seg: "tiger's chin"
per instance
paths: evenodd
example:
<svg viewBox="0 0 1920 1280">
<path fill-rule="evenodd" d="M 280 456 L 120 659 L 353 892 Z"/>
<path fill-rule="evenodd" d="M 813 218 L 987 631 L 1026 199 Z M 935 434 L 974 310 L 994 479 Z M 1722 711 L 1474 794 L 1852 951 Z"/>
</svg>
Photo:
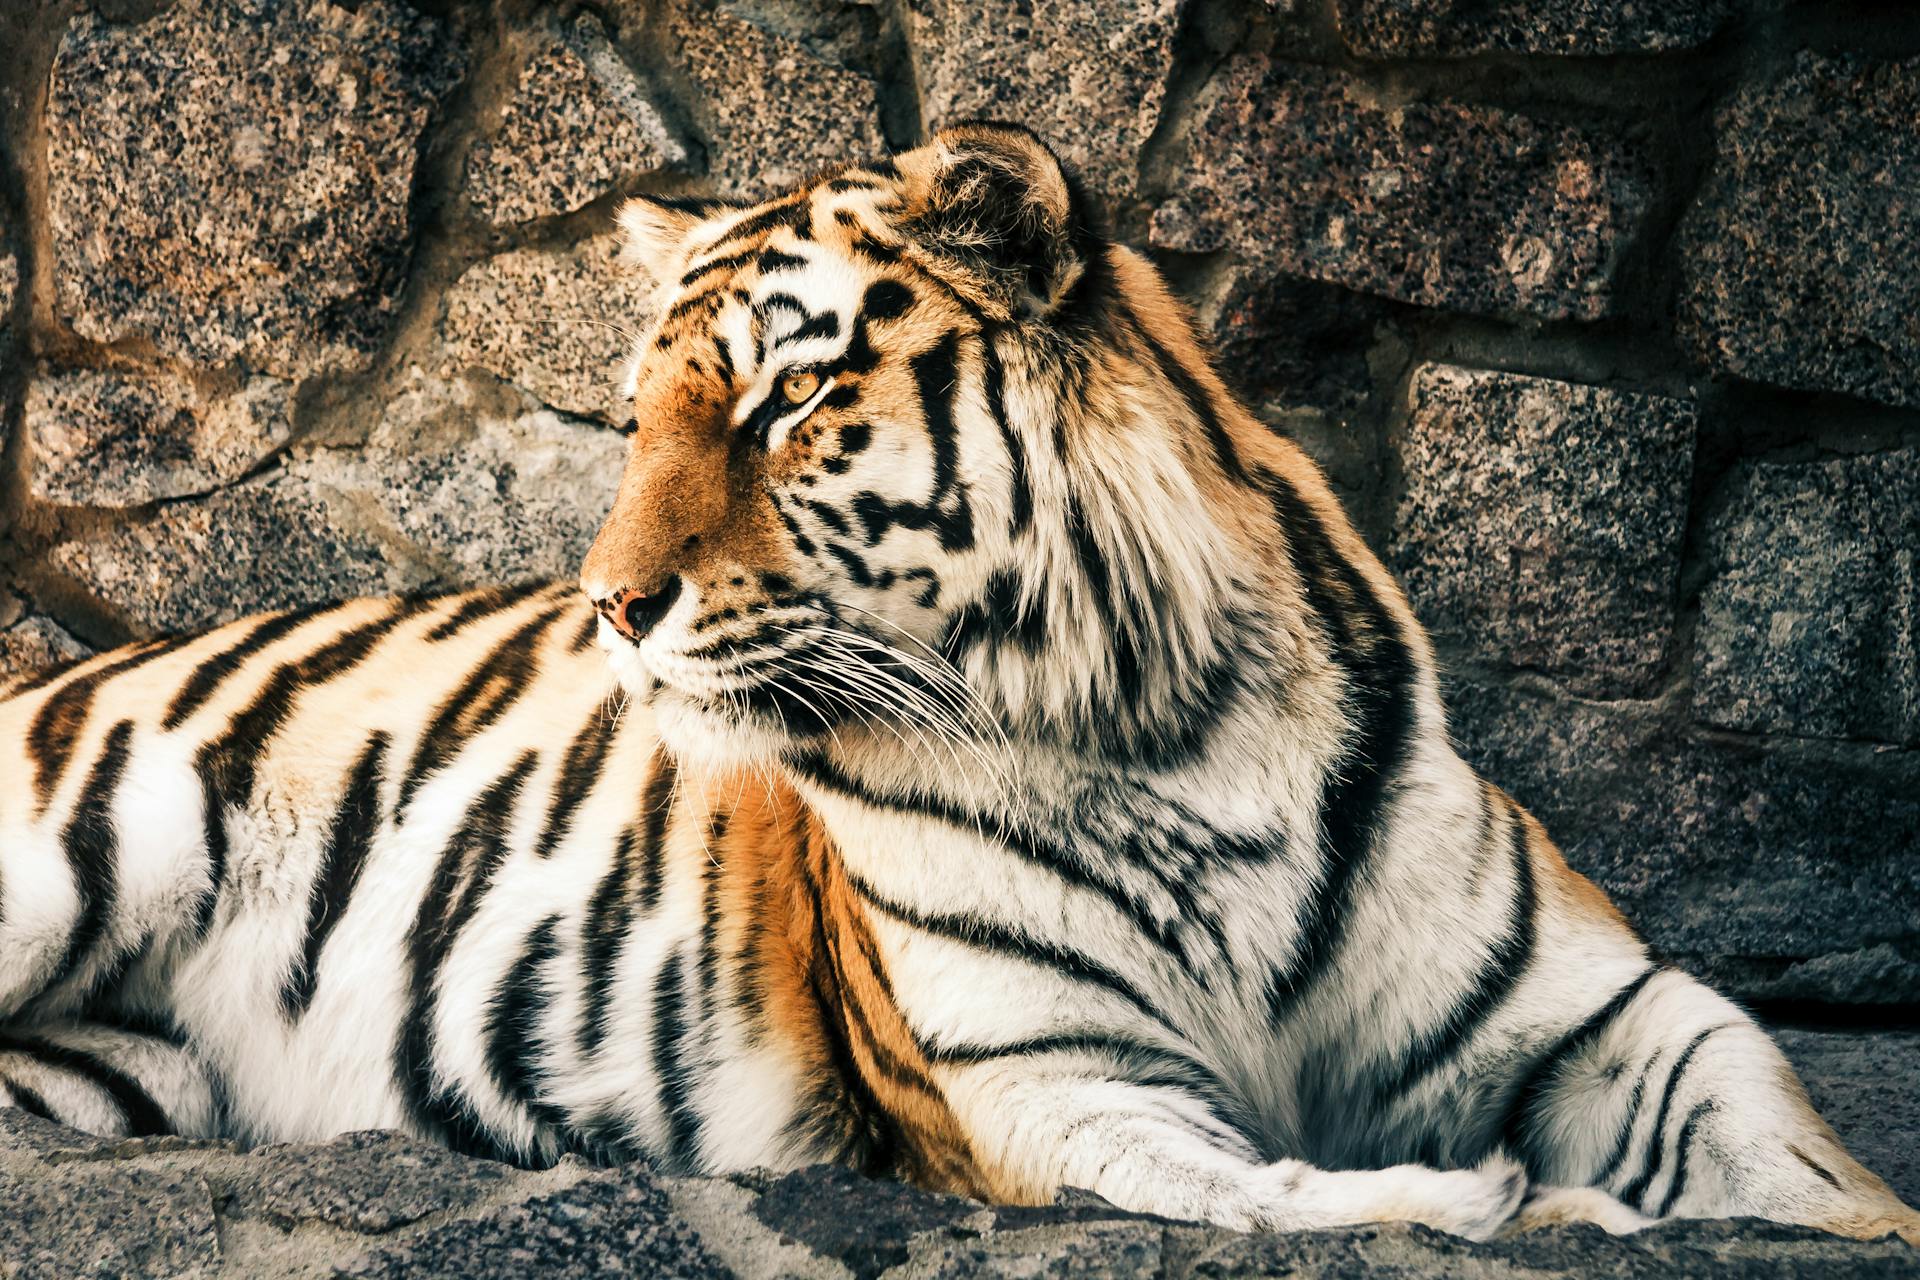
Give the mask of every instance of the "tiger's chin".
<svg viewBox="0 0 1920 1280">
<path fill-rule="evenodd" d="M 797 738 L 752 712 L 746 714 L 661 685 L 649 698 L 655 724 L 663 745 L 684 766 L 721 771 L 740 768 L 758 768 L 774 764 L 797 744 Z"/>
</svg>

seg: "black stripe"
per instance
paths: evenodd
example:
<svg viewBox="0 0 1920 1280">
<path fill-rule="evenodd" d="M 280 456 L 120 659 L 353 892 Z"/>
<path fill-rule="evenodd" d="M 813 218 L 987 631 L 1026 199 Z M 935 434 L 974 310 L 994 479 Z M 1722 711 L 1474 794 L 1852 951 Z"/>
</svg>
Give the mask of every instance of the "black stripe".
<svg viewBox="0 0 1920 1280">
<path fill-rule="evenodd" d="M 1440 1023 L 1418 1039 L 1404 1057 L 1399 1071 L 1387 1090 L 1402 1095 L 1451 1061 L 1513 990 L 1530 964 L 1536 939 L 1535 913 L 1536 899 L 1534 871 L 1524 816 L 1515 808 L 1509 808 L 1512 825 L 1510 849 L 1514 880 L 1509 920 L 1505 932 L 1482 965 L 1471 987 L 1454 1005 Z"/>
<path fill-rule="evenodd" d="M 841 980 L 843 960 L 826 924 L 826 902 L 813 861 L 825 856 L 810 837 L 804 813 L 796 813 L 792 838 L 801 851 L 798 867 L 811 910 L 812 946 L 807 978 L 832 1070 L 833 1091 L 829 1104 L 834 1112 L 849 1119 L 844 1149 L 836 1154 L 839 1161 L 867 1172 L 889 1172 L 901 1146 L 900 1123 L 880 1101 L 852 1050 L 856 1020 L 874 1069 L 897 1085 L 926 1095 L 930 1088 L 922 1073 L 909 1067 L 873 1036 L 868 1014 Z M 888 985 L 884 968 L 868 957 L 869 968 L 885 989 Z"/>
<path fill-rule="evenodd" d="M 394 1074 L 405 1104 L 418 1123 L 461 1153 L 502 1160 L 508 1155 L 451 1086 L 440 1079 L 433 1062 L 434 1022 L 439 976 L 461 928 L 467 923 L 507 854 L 506 835 L 518 798 L 537 761 L 537 753 L 529 751 L 478 796 L 442 853 L 407 937 L 408 989 L 412 999 L 393 1048 Z"/>
<path fill-rule="evenodd" d="M 1656 974 L 1662 972 L 1662 966 L 1651 964 L 1587 1018 L 1545 1050 L 1519 1079 L 1503 1130 L 1505 1141 L 1511 1153 L 1531 1170 L 1536 1162 L 1530 1150 L 1534 1111 L 1546 1101 L 1551 1087 L 1566 1064 L 1588 1050 L 1639 995 Z"/>
<path fill-rule="evenodd" d="M 642 799 L 643 832 L 641 846 L 641 861 L 637 903 L 642 912 L 650 912 L 658 906 L 663 892 L 666 845 L 677 787 L 677 766 L 672 757 L 660 752 L 656 757 Z"/>
<path fill-rule="evenodd" d="M 701 1019 L 710 1026 L 718 1014 L 716 994 L 719 976 L 719 933 L 721 918 L 719 895 L 723 865 L 720 852 L 724 847 L 728 816 L 725 812 L 715 812 L 709 819 L 705 836 L 705 856 L 702 863 L 702 907 L 699 958 L 696 972 L 700 990 Z"/>
<path fill-rule="evenodd" d="M 1398 626 L 1357 568 L 1340 553 L 1317 514 L 1286 478 L 1268 476 L 1270 498 L 1307 606 L 1325 630 L 1330 659 L 1344 677 L 1343 699 L 1352 725 L 1346 747 L 1325 769 L 1318 804 L 1321 857 L 1326 870 L 1296 924 L 1300 944 L 1286 969 L 1273 973 L 1269 988 L 1270 1015 L 1277 1021 L 1286 1015 L 1313 982 L 1323 975 L 1339 948 L 1354 912 L 1349 899 L 1375 844 L 1391 784 L 1405 756 L 1413 724 L 1414 663 Z"/>
<path fill-rule="evenodd" d="M 1709 1099 L 1696 1104 L 1689 1112 L 1682 1124 L 1676 1142 L 1676 1163 L 1672 1182 L 1657 1212 L 1653 1216 L 1657 1218 L 1664 1218 L 1668 1216 L 1683 1193 L 1687 1181 L 1689 1150 L 1695 1128 L 1702 1116 L 1717 1109 L 1713 1101 Z"/>
<path fill-rule="evenodd" d="M 1590 1181 L 1591 1185 L 1604 1188 L 1611 1183 L 1621 1168 L 1631 1148 L 1634 1129 L 1646 1084 L 1659 1057 L 1657 1053 L 1644 1064 L 1631 1087 L 1620 1126 L 1612 1149 L 1600 1169 Z"/>
<path fill-rule="evenodd" d="M 513 706 L 540 671 L 535 651 L 542 635 L 564 610 L 552 607 L 539 613 L 493 649 L 440 705 L 422 735 L 400 789 L 398 810 L 404 813 L 420 787 L 436 772 L 452 762 L 471 739 L 496 722 Z"/>
<path fill-rule="evenodd" d="M 201 661 L 170 705 L 162 726 L 169 731 L 177 729 L 215 693 L 223 681 L 239 669 L 248 658 L 277 641 L 317 614 L 337 608 L 335 604 L 328 603 L 268 617 L 253 626 L 241 640 L 227 649 Z"/>
<path fill-rule="evenodd" d="M 120 847 L 110 808 L 128 760 L 133 723 L 123 720 L 114 726 L 80 796 L 71 819 L 62 834 L 62 845 L 73 875 L 78 907 L 62 958 L 42 990 L 51 991 L 69 979 L 105 933 L 117 894 L 117 863 Z"/>
<path fill-rule="evenodd" d="M 569 644 L 569 652 L 576 654 L 585 653 L 594 646 L 598 633 L 599 615 L 590 609 L 584 615 L 580 627 Z"/>
<path fill-rule="evenodd" d="M 802 269 L 808 265 L 808 259 L 771 248 L 761 251 L 756 264 L 759 272 L 764 275 Z"/>
<path fill-rule="evenodd" d="M 207 851 L 208 869 L 207 888 L 194 910 L 193 936 L 197 939 L 206 937 L 224 882 L 225 871 L 230 855 L 230 837 L 226 820 L 225 801 L 219 780 L 211 773 L 201 769 L 199 773 L 202 806 L 203 840 Z"/>
<path fill-rule="evenodd" d="M 583 1013 L 576 1040 L 583 1057 L 596 1053 L 606 1036 L 612 987 L 621 950 L 627 938 L 633 915 L 634 850 L 639 836 L 632 827 L 621 833 L 615 852 L 614 864 L 599 883 L 590 901 L 582 933 Z"/>
<path fill-rule="evenodd" d="M 656 753 L 642 796 L 639 823 L 621 834 L 613 864 L 596 889 L 589 907 L 582 950 L 582 975 L 585 986 L 582 1021 L 577 1038 L 583 1055 L 598 1051 L 609 1027 L 611 996 L 621 954 L 637 910 L 651 912 L 659 903 L 664 875 L 664 848 L 672 817 L 676 772 L 671 756 Z"/>
<path fill-rule="evenodd" d="M 1181 941 L 1179 928 L 1162 921 L 1124 883 L 1102 876 L 1103 868 L 1086 862 L 1065 846 L 1040 843 L 1024 833 L 979 814 L 967 812 L 938 797 L 921 794 L 902 796 L 881 793 L 846 773 L 817 752 L 796 752 L 784 762 L 791 772 L 819 786 L 870 807 L 911 814 L 966 831 L 996 828 L 996 838 L 1008 851 L 1055 874 L 1070 885 L 1093 892 L 1128 919 L 1147 938 L 1191 973 L 1194 966 Z"/>
<path fill-rule="evenodd" d="M 810 221 L 810 211 L 803 196 L 797 195 L 782 200 L 734 223 L 700 251 L 711 253 L 737 240 L 763 235 L 778 227 L 784 226 L 799 231 L 803 222 Z M 743 260 L 750 252 L 737 255 Z"/>
<path fill-rule="evenodd" d="M 754 251 L 750 249 L 705 261 L 693 267 L 684 273 L 679 282 L 679 286 L 684 289 L 690 287 L 709 275 L 741 266 L 754 256 Z"/>
<path fill-rule="evenodd" d="M 15 1052 L 31 1057 L 46 1066 L 68 1071 L 83 1078 L 106 1093 L 124 1115 L 131 1137 L 165 1136 L 170 1130 L 164 1111 L 136 1079 L 86 1052 L 34 1037 L 0 1035 L 0 1051 Z"/>
<path fill-rule="evenodd" d="M 301 962 L 289 975 L 281 990 L 281 1009 L 290 1020 L 298 1020 L 310 1006 L 317 986 L 319 961 L 327 939 L 346 912 L 364 867 L 380 817 L 379 788 L 389 739 L 385 733 L 374 734 L 351 771 L 329 831 L 328 842 L 309 892 L 308 911 Z"/>
<path fill-rule="evenodd" d="M 209 858 L 209 892 L 199 907 L 195 930 L 203 937 L 223 887 L 229 843 L 225 826 L 227 805 L 245 806 L 252 798 L 258 762 L 281 727 L 290 719 L 303 693 L 341 677 L 367 658 L 381 640 L 399 625 L 432 605 L 431 599 L 399 602 L 386 614 L 330 639 L 319 648 L 280 665 L 252 701 L 217 738 L 204 745 L 196 755 L 196 770 L 202 779 L 204 836 Z"/>
<path fill-rule="evenodd" d="M 58 1122 L 57 1118 L 40 1094 L 27 1086 L 10 1077 L 0 1076 L 0 1085 L 4 1085 L 15 1107 L 25 1113 L 44 1120 Z"/>
<path fill-rule="evenodd" d="M 549 588 L 553 584 L 536 580 L 510 587 L 492 588 L 476 593 L 462 603 L 447 617 L 427 632 L 427 640 L 438 642 L 450 639 L 470 624 L 508 609 L 528 598 Z"/>
<path fill-rule="evenodd" d="M 1206 432 L 1219 466 L 1229 477 L 1243 484 L 1251 482 L 1213 400 L 1195 374 L 1153 336 L 1137 316 L 1129 308 L 1123 310 L 1129 326 L 1148 349 L 1161 374 L 1179 390 L 1190 411 Z"/>
<path fill-rule="evenodd" d="M 1032 516 L 1032 497 L 1025 446 L 1008 419 L 1005 400 L 1004 370 L 991 334 L 982 334 L 983 371 L 983 397 L 999 431 L 1009 459 L 1011 494 L 1010 536 L 1017 536 L 1029 526 Z"/>
<path fill-rule="evenodd" d="M 1787 1149 L 1797 1160 L 1837 1191 L 1844 1190 L 1841 1183 L 1835 1175 L 1795 1145 L 1789 1144 Z"/>
<path fill-rule="evenodd" d="M 654 1000 L 654 1064 L 660 1106 L 666 1119 L 668 1168 L 679 1173 L 697 1171 L 702 1121 L 689 1100 L 691 1082 L 684 1055 L 691 1030 L 687 1023 L 682 975 L 683 954 L 676 949 L 667 959 L 658 974 Z"/>
<path fill-rule="evenodd" d="M 615 722 L 603 711 L 597 709 L 569 746 L 554 788 L 552 808 L 535 847 L 536 857 L 548 858 L 571 829 L 575 815 L 590 793 L 601 772 L 615 736 Z"/>
<path fill-rule="evenodd" d="M 1242 1105 L 1216 1074 L 1192 1057 L 1122 1035 L 1093 1032 L 1072 1032 L 1039 1036 L 995 1045 L 952 1043 L 922 1043 L 922 1050 L 930 1062 L 964 1065 L 1057 1052 L 1074 1052 L 1104 1055 L 1115 1064 L 1117 1077 L 1132 1084 L 1185 1090 L 1201 1102 L 1216 1119 L 1258 1147 Z"/>
<path fill-rule="evenodd" d="M 185 635 L 149 642 L 118 660 L 78 676 L 47 697 L 35 715 L 24 744 L 35 768 L 34 787 L 37 800 L 36 816 L 43 816 L 80 740 L 97 693 L 103 684 L 201 638 L 197 635 Z"/>
<path fill-rule="evenodd" d="M 1657 1176 L 1665 1160 L 1664 1134 L 1667 1118 L 1685 1073 L 1694 1054 L 1709 1037 L 1729 1024 L 1720 1024 L 1699 1032 L 1680 1054 L 1668 1076 L 1655 1117 L 1648 1146 L 1646 1163 L 1640 1174 L 1621 1191 L 1619 1198 L 1645 1213 L 1644 1200 L 1652 1182 Z"/>
<path fill-rule="evenodd" d="M 26 678 L 10 684 L 5 678 L 0 678 L 0 701 L 22 697 L 54 683 L 88 662 L 94 661 L 99 655 L 95 654 L 84 654 L 79 656 L 58 661 Z"/>
<path fill-rule="evenodd" d="M 1181 1030 L 1143 993 L 1119 973 L 1082 953 L 975 914 L 937 913 L 890 900 L 850 869 L 844 871 L 850 884 L 872 907 L 915 929 L 971 947 L 1014 956 L 1033 965 L 1103 988 L 1117 995 L 1153 1021 L 1179 1035 Z"/>
<path fill-rule="evenodd" d="M 546 916 L 528 937 L 520 953 L 492 995 L 486 1026 L 488 1071 L 502 1095 L 524 1106 L 536 1122 L 551 1125 L 564 1124 L 564 1115 L 540 1098 L 540 1071 L 535 1060 L 545 1045 L 539 1035 L 539 1018 L 552 1000 L 544 980 L 545 970 L 558 953 L 557 931 L 561 916 L 554 914 Z"/>
</svg>

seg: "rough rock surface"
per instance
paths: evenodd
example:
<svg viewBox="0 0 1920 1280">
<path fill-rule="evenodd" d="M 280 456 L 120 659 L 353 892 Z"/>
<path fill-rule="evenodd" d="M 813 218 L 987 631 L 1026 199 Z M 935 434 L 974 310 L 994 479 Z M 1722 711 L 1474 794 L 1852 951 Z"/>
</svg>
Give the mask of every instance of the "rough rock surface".
<svg viewBox="0 0 1920 1280">
<path fill-rule="evenodd" d="M 321 497 L 337 527 L 363 527 L 386 547 L 389 564 L 410 563 L 437 584 L 456 585 L 572 577 L 611 502 L 625 461 L 626 441 L 613 431 L 550 411 L 524 395 L 463 380 L 443 381 L 414 370 L 386 408 L 363 450 L 317 450 L 291 466 L 289 481 Z"/>
<path fill-rule="evenodd" d="M 278 470 L 198 500 L 165 505 L 146 520 L 57 544 L 50 558 L 145 634 L 211 624 L 258 608 L 281 607 L 362 594 L 569 576 L 611 502 L 626 444 L 616 433 L 555 414 L 520 393 L 459 380 L 443 381 L 414 369 L 382 413 L 364 449 L 319 449 L 292 454 Z"/>
<path fill-rule="evenodd" d="M 120 27 L 87 13 L 75 18 L 60 45 L 47 108 L 49 199 L 57 312 L 80 336 L 106 343 L 139 337 L 167 354 L 217 363 L 237 357 L 282 376 L 363 363 L 386 329 L 409 254 L 409 202 L 420 135 L 437 101 L 459 76 L 463 57 L 434 22 L 391 0 L 372 0 L 351 10 L 320 0 L 185 0 L 142 24 Z"/>
<path fill-rule="evenodd" d="M 1920 406 L 1920 279 L 1910 266 L 1920 254 L 1920 61 L 1874 62 L 1803 54 L 1778 79 L 1744 86 L 1716 117 L 1718 145 L 1711 175 L 1679 238 L 1675 260 L 1684 279 L 1679 332 L 1698 357 L 1715 369 L 1775 385 L 1839 391 L 1892 404 Z"/>
<path fill-rule="evenodd" d="M 470 1206 L 494 1190 L 508 1174 L 506 1167 L 485 1161 L 466 1159 L 445 1148 L 391 1132 L 369 1131 L 345 1135 L 323 1145 L 284 1145 L 262 1148 L 250 1154 L 246 1180 L 232 1190 L 224 1207 L 237 1215 L 258 1214 L 287 1229 L 314 1221 L 367 1234 L 384 1233 L 434 1215 Z"/>
<path fill-rule="evenodd" d="M 450 359 L 457 365 L 478 367 L 531 392 L 549 405 L 570 413 L 616 420 L 614 400 L 623 365 L 652 312 L 652 283 L 634 269 L 618 264 L 619 236 L 610 233 L 587 241 L 564 253 L 518 251 L 486 260 L 465 271 L 446 294 L 441 334 Z"/>
<path fill-rule="evenodd" d="M 48 503 L 122 508 L 206 491 L 237 480 L 288 441 L 292 433 L 290 384 L 277 379 L 256 376 L 235 391 L 212 391 L 168 372 L 128 373 L 110 370 L 80 370 L 45 374 L 30 383 L 22 421 L 33 444 L 32 493 Z"/>
<path fill-rule="evenodd" d="M 560 34 L 543 42 L 526 62 L 494 136 L 476 145 L 467 158 L 467 194 L 481 216 L 503 224 L 569 212 L 630 183 L 635 176 L 684 161 L 687 153 L 597 21 L 583 15 Z"/>
<path fill-rule="evenodd" d="M 1422 1228 L 1391 1225 L 1293 1234 L 1248 1234 L 1128 1213 L 1084 1192 L 1068 1192 L 1052 1207 L 995 1208 L 825 1167 L 728 1179 L 662 1178 L 640 1163 L 599 1171 L 570 1161 L 536 1174 L 464 1157 L 393 1134 L 368 1133 L 241 1154 L 222 1143 L 97 1138 L 0 1108 L 0 1189 L 10 1210 L 0 1218 L 0 1267 L 21 1280 L 63 1280 L 76 1275 L 139 1276 L 146 1280 L 282 1275 L 477 1280 L 545 1274 L 697 1280 L 956 1280 L 960 1278 L 1109 1277 L 1115 1280 L 1200 1280 L 1229 1276 L 1383 1276 L 1403 1280 L 1562 1280 L 1599 1275 L 1691 1277 L 1695 1280 L 1915 1276 L 1920 1260 L 1898 1241 L 1859 1243 L 1755 1221 L 1672 1223 L 1623 1239 L 1588 1228 L 1552 1229 L 1481 1246 Z M 1779 1040 L 1849 1148 L 1909 1200 L 1920 1198 L 1919 1033 L 1864 1034 L 1792 1030 Z"/>
<path fill-rule="evenodd" d="M 1442 104 L 1381 105 L 1352 77 L 1274 64 L 1244 55 L 1233 60 L 1209 94 L 1172 196 L 1153 213 L 1150 242 L 1161 248 L 1197 254 L 1231 249 L 1258 265 L 1412 303 L 1481 314 L 1521 313 L 1548 319 L 1593 319 L 1612 312 L 1620 254 L 1648 211 L 1649 187 L 1640 165 L 1624 145 L 1598 133 L 1546 123 L 1496 108 Z"/>
<path fill-rule="evenodd" d="M 1695 714 L 1714 725 L 1751 732 L 1920 744 L 1920 506 L 1920 450 L 1906 450 L 1804 463 L 1758 463 L 1738 468 L 1708 529 L 1708 556 L 1717 569 L 1704 588 L 1693 660 Z"/>
<path fill-rule="evenodd" d="M 1868 1004 L 1920 1001 L 1920 949 L 1913 945 L 1914 904 L 1920 901 L 1920 860 L 1913 856 L 1913 832 L 1920 829 L 1920 773 L 1913 760 L 1856 748 L 1822 755 L 1774 753 L 1655 717 L 1630 703 L 1590 703 L 1454 675 L 1449 690 L 1452 729 L 1469 760 L 1538 815 L 1575 868 L 1596 879 L 1654 946 L 1742 998 L 1821 999 Z"/>
<path fill-rule="evenodd" d="M 1686 49 L 1704 44 L 1736 11 L 1738 0 L 1559 0 L 1545 5 L 1518 0 L 1337 0 L 1336 13 L 1342 38 L 1353 52 L 1368 57 L 1421 56 L 1462 56 L 1492 51 L 1593 56 Z"/>
<path fill-rule="evenodd" d="M 1041 133 L 1066 161 L 1082 172 L 1090 188 L 1120 202 L 1135 194 L 1137 157 L 1159 123 L 1181 0 L 1059 0 L 1041 5 L 1022 0 L 915 0 L 911 7 L 916 66 L 930 128 L 972 118 L 1021 122 Z"/>
<path fill-rule="evenodd" d="M 657 1181 L 643 1166 L 633 1165 L 614 1175 L 584 1180 L 567 1189 L 506 1207 L 487 1217 L 454 1221 L 351 1264 L 344 1273 L 351 1276 L 419 1280 L 502 1280 L 551 1271 L 583 1279 L 644 1276 L 672 1280 L 729 1280 L 733 1273 L 716 1259 L 694 1231 L 678 1220 Z"/>
<path fill-rule="evenodd" d="M 1222 370 L 1241 394 L 1271 401 L 1284 408 L 1312 407 L 1337 412 L 1353 409 L 1367 397 L 1370 387 L 1367 355 L 1377 326 L 1387 318 L 1389 303 L 1299 276 L 1248 270 L 1233 271 L 1211 315 L 1213 337 Z"/>
<path fill-rule="evenodd" d="M 335 527 L 328 507 L 307 487 L 281 470 L 194 500 L 163 506 L 146 518 L 80 534 L 51 546 L 47 558 L 54 568 L 80 582 L 141 635 L 214 625 L 256 610 L 392 591 L 408 584 L 386 565 L 380 544 L 360 530 Z"/>
<path fill-rule="evenodd" d="M 57 1179 L 23 1178 L 0 1172 L 0 1191 L 8 1210 L 0 1219 L 0 1258 L 5 1258 L 10 1280 L 58 1280 L 78 1276 L 172 1277 L 215 1264 L 221 1254 L 210 1193 L 205 1183 L 191 1173 L 109 1167 L 74 1170 Z"/>
<path fill-rule="evenodd" d="M 686 74 L 700 93 L 709 148 L 709 177 L 720 195 L 772 193 L 795 184 L 824 168 L 877 157 L 885 153 L 873 84 L 859 74 L 819 60 L 801 44 L 702 0 L 676 0 L 668 25 L 670 45 L 678 50 Z"/>
<path fill-rule="evenodd" d="M 1396 510 L 1388 554 L 1423 622 L 1440 636 L 1472 637 L 1481 656 L 1551 674 L 1572 688 L 1588 693 L 1644 692 L 1658 673 L 1673 619 L 1697 411 L 1685 401 L 1530 377 L 1428 364 L 1411 376 L 1407 418 L 1395 444 L 1405 488 Z"/>
<path fill-rule="evenodd" d="M 0 591 L 0 692 L 16 681 L 28 678 L 58 664 L 90 655 L 92 650 L 53 620 L 33 611 L 30 602 Z"/>
</svg>

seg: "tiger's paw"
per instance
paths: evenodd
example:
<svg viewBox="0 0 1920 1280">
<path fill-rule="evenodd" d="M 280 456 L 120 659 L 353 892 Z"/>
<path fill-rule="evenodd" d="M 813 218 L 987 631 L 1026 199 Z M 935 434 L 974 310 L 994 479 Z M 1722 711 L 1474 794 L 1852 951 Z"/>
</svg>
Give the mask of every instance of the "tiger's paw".
<svg viewBox="0 0 1920 1280">
<path fill-rule="evenodd" d="M 1523 1167 L 1511 1160 L 1497 1156 L 1470 1170 L 1440 1170 L 1414 1164 L 1377 1170 L 1325 1171 L 1281 1163 L 1264 1172 L 1278 1184 L 1273 1189 L 1274 1209 L 1258 1224 L 1266 1229 L 1293 1230 L 1382 1222 L 1411 1222 L 1479 1241 L 1490 1239 L 1512 1220 L 1526 1196 L 1528 1182 Z"/>
<path fill-rule="evenodd" d="M 1508 1237 L 1552 1226 L 1592 1223 L 1612 1234 L 1628 1234 L 1652 1225 L 1656 1220 L 1640 1213 L 1596 1187 L 1540 1187 L 1530 1193 L 1516 1216 L 1499 1235 Z"/>
</svg>

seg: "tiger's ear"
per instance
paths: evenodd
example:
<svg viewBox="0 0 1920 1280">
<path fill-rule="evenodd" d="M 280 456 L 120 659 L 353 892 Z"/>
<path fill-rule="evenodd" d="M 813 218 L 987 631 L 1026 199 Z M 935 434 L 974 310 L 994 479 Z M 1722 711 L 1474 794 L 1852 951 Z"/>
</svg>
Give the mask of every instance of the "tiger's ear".
<svg viewBox="0 0 1920 1280">
<path fill-rule="evenodd" d="M 644 269 L 657 283 L 664 285 L 679 277 L 685 260 L 689 233 L 721 207 L 719 202 L 706 202 L 639 196 L 627 200 L 619 209 L 617 220 L 624 234 L 621 262 Z"/>
<path fill-rule="evenodd" d="M 1074 181 L 1050 148 L 1029 130 L 1016 126 L 970 121 L 941 131 L 926 146 L 895 158 L 902 180 L 905 209 L 899 227 L 927 252 L 954 262 L 982 284 L 988 301 L 1014 315 L 1043 316 L 1057 309 L 1086 269 L 1088 256 L 1099 251 L 1091 216 Z"/>
</svg>

